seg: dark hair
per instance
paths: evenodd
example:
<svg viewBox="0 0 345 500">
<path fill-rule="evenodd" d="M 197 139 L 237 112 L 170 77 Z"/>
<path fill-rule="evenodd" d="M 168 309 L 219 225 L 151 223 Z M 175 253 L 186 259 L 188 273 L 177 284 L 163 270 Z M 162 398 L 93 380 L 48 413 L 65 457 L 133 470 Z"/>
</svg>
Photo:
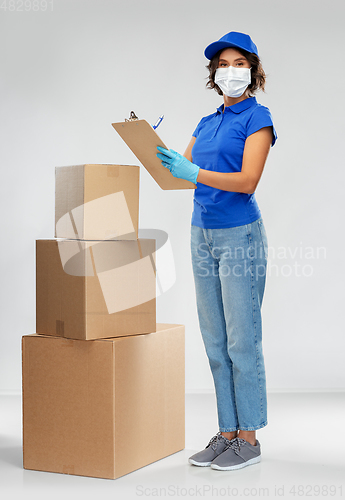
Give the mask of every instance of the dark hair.
<svg viewBox="0 0 345 500">
<path fill-rule="evenodd" d="M 266 75 L 262 67 L 261 61 L 257 55 L 246 51 L 236 47 L 236 50 L 242 54 L 248 61 L 252 68 L 251 71 L 251 84 L 247 88 L 248 93 L 251 98 L 255 93 L 259 90 L 265 91 Z M 206 67 L 209 71 L 208 80 L 206 84 L 206 88 L 215 89 L 219 95 L 223 95 L 223 93 L 214 80 L 216 71 L 218 67 L 219 59 L 221 52 L 225 49 L 222 49 L 218 52 L 217 52 Z"/>
</svg>

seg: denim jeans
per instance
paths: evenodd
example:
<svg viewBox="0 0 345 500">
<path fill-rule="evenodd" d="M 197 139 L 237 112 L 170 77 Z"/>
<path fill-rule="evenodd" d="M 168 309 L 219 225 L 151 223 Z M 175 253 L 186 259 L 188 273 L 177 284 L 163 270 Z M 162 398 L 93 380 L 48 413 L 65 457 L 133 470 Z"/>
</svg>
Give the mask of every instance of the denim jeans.
<svg viewBox="0 0 345 500">
<path fill-rule="evenodd" d="M 267 405 L 266 382 L 262 343 L 262 327 L 261 308 L 265 287 L 268 252 L 268 243 L 262 216 L 254 222 L 239 226 L 227 228 L 207 229 L 191 225 L 191 253 L 196 295 L 197 309 L 201 333 L 213 378 L 216 392 L 219 431 L 228 432 L 239 429 L 250 431 L 259 429 L 267 425 Z"/>
</svg>

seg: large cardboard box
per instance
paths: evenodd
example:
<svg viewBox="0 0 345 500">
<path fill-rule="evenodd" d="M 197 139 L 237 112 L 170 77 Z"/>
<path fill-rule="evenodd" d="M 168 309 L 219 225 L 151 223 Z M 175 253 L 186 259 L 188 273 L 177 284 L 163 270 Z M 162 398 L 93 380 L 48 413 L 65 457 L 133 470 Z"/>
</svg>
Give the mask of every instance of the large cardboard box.
<svg viewBox="0 0 345 500">
<path fill-rule="evenodd" d="M 116 239 L 138 239 L 139 203 L 139 192 L 140 166 L 88 164 L 55 168 L 55 238 L 72 238 L 89 240 Z"/>
<path fill-rule="evenodd" d="M 86 340 L 148 333 L 156 331 L 156 288 L 155 239 L 119 240 L 105 240 L 101 241 L 44 239 L 36 241 L 36 333 Z"/>
<path fill-rule="evenodd" d="M 157 324 L 157 331 L 149 334 L 91 341 L 75 340 L 35 334 L 22 336 L 23 430 L 23 465 L 26 469 L 115 479 L 185 448 L 185 325 L 167 324 Z"/>
</svg>

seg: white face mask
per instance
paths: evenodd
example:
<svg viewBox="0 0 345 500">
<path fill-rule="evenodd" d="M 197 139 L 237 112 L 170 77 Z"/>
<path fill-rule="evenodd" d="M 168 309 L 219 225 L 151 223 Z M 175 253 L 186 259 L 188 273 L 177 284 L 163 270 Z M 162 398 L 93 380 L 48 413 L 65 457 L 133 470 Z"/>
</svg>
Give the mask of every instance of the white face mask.
<svg viewBox="0 0 345 500">
<path fill-rule="evenodd" d="M 251 68 L 237 68 L 230 66 L 226 68 L 217 68 L 215 75 L 215 83 L 217 84 L 224 94 L 230 97 L 240 97 L 244 92 L 248 86 L 251 82 Z"/>
</svg>

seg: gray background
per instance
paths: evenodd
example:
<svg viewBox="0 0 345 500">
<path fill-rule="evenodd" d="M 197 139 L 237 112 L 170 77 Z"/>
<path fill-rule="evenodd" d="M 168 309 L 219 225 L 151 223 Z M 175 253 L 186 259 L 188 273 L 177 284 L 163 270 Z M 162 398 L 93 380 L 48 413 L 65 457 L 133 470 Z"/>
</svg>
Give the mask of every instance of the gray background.
<svg viewBox="0 0 345 500">
<path fill-rule="evenodd" d="M 344 37 L 343 30 L 344 6 L 342 2 L 257 0 L 237 1 L 172 0 L 80 1 L 55 0 L 46 12 L 0 11 L 1 188 L 1 315 L 0 392 L 17 392 L 21 391 L 21 336 L 35 332 L 35 238 L 54 238 L 54 167 L 87 163 L 140 164 L 113 129 L 110 123 L 127 118 L 131 110 L 153 124 L 162 112 L 166 116 L 157 133 L 169 147 L 183 153 L 200 118 L 213 112 L 223 99 L 205 86 L 207 73 L 203 48 L 230 31 L 241 31 L 249 34 L 257 45 L 267 77 L 266 93 L 257 94 L 257 100 L 270 108 L 278 135 L 277 143 L 271 150 L 256 194 L 266 228 L 270 249 L 269 268 L 263 307 L 263 340 L 268 391 L 336 389 L 345 389 L 342 267 L 344 162 L 343 157 L 344 112 L 343 85 L 345 76 L 343 60 Z M 163 191 L 141 166 L 140 203 L 140 228 L 160 229 L 168 232 L 173 249 L 177 274 L 175 286 L 157 298 L 157 322 L 182 324 L 186 325 L 186 392 L 213 392 L 213 382 L 199 328 L 189 246 L 193 191 Z"/>
</svg>

